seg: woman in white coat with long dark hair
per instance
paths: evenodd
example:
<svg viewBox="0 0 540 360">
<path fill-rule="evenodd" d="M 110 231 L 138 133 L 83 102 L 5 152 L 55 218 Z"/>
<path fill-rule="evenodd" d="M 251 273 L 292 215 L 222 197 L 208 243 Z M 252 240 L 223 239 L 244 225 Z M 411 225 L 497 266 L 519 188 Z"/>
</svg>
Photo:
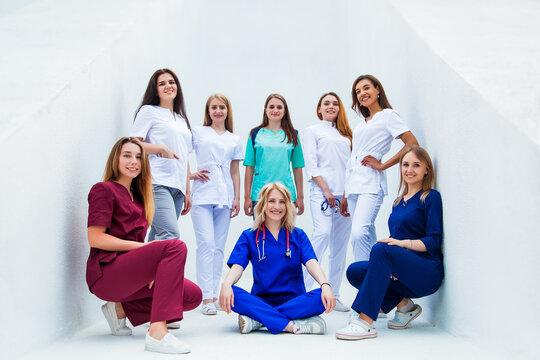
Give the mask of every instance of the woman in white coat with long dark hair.
<svg viewBox="0 0 540 360">
<path fill-rule="evenodd" d="M 333 92 L 329 92 L 322 95 L 317 104 L 316 112 L 320 121 L 304 130 L 302 136 L 306 172 L 310 183 L 310 206 L 313 222 L 313 233 L 311 240 L 317 258 L 321 261 L 327 248 L 330 247 L 329 262 L 329 283 L 336 298 L 336 311 L 350 311 L 349 307 L 344 304 L 339 300 L 341 283 L 346 263 L 346 255 L 351 229 L 351 218 L 342 216 L 339 212 L 339 207 L 344 191 L 346 165 L 351 155 L 352 139 L 352 133 L 343 104 L 337 94 Z M 314 280 L 305 270 L 304 275 L 307 291 L 313 286 Z"/>
<path fill-rule="evenodd" d="M 347 166 L 345 194 L 340 206 L 340 210 L 343 216 L 352 216 L 352 228 L 351 239 L 355 261 L 369 261 L 370 251 L 377 238 L 374 223 L 384 197 L 388 194 L 385 170 L 398 163 L 403 152 L 412 145 L 419 145 L 415 137 L 396 111 L 392 109 L 380 81 L 372 75 L 361 75 L 354 81 L 352 89 L 353 109 L 363 117 L 354 130 L 352 154 Z M 400 139 L 404 144 L 403 148 L 389 159 L 382 163 L 383 156 L 389 152 L 393 139 Z"/>
<path fill-rule="evenodd" d="M 209 97 L 206 103 L 203 126 L 193 128 L 193 147 L 196 153 L 198 171 L 192 174 L 193 184 L 192 206 L 191 215 L 197 242 L 196 258 L 197 262 L 197 282 L 203 293 L 202 313 L 206 315 L 215 315 L 219 309 L 218 298 L 224 256 L 223 252 L 231 219 L 239 214 L 240 182 L 239 163 L 244 157 L 240 136 L 233 134 L 233 116 L 230 102 L 228 98 L 221 94 L 214 94 Z"/>
</svg>

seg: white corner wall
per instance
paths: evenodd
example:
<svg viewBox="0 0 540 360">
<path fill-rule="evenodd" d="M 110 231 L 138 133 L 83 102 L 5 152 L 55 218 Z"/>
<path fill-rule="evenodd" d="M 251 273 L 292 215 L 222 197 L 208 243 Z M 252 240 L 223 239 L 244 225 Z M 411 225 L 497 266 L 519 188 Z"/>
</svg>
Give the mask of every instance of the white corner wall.
<svg viewBox="0 0 540 360">
<path fill-rule="evenodd" d="M 97 1 L 36 0 L 0 18 L 0 48 L 4 49 L 0 63 L 0 168 L 5 169 L 0 181 L 0 285 L 4 295 L 2 303 L 4 326 L 0 332 L 0 347 L 7 350 L 7 359 L 67 336 L 99 319 L 99 300 L 89 293 L 85 285 L 87 192 L 100 179 L 109 149 L 117 138 L 127 133 L 149 77 L 156 68 L 169 67 L 178 73 L 187 100 L 187 109 L 192 125 L 201 124 L 204 104 L 209 93 L 222 92 L 232 99 L 236 132 L 246 141 L 248 130 L 261 121 L 264 100 L 270 92 L 280 92 L 287 98 L 295 127 L 302 129 L 317 121 L 314 108 L 321 93 L 335 90 L 349 108 L 351 83 L 359 74 L 372 73 L 382 80 L 390 100 L 434 159 L 444 204 L 446 280 L 439 294 L 424 301 L 429 319 L 452 334 L 497 348 L 522 357 L 535 353 L 532 340 L 540 335 L 533 322 L 523 322 L 519 331 L 499 331 L 525 311 L 536 308 L 540 285 L 534 278 L 539 243 L 535 227 L 539 213 L 539 145 L 490 101 L 488 95 L 463 77 L 462 69 L 448 63 L 433 41 L 449 41 L 422 33 L 403 7 L 415 5 L 421 13 L 421 1 L 305 1 L 194 1 L 138 0 Z M 386 222 L 397 187 L 397 168 L 390 170 L 390 192 L 377 219 L 378 237 L 387 236 Z M 230 251 L 239 232 L 249 226 L 250 219 L 242 215 L 232 222 L 226 253 Z M 196 248 L 190 219 L 188 215 L 180 220 L 182 236 L 190 249 Z M 311 216 L 307 210 L 297 223 L 311 234 Z M 186 276 L 195 277 L 194 251 L 190 252 Z M 305 183 L 306 209 L 309 202 L 309 186 Z M 350 113 L 351 126 L 355 126 L 359 118 Z"/>
</svg>

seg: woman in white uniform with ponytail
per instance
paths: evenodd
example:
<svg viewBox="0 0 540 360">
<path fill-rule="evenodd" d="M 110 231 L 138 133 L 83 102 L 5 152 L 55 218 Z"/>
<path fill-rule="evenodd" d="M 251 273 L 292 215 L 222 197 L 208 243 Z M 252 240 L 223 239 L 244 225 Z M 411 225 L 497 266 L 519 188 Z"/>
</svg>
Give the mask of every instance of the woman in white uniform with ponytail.
<svg viewBox="0 0 540 360">
<path fill-rule="evenodd" d="M 193 129 L 193 146 L 196 153 L 198 171 L 192 174 L 193 183 L 191 215 L 197 242 L 196 258 L 197 264 L 197 282 L 203 292 L 203 300 L 202 313 L 206 315 L 215 315 L 219 306 L 217 302 L 223 263 L 223 252 L 228 233 L 230 219 L 238 214 L 239 210 L 240 184 L 239 161 L 244 159 L 241 141 L 239 136 L 233 134 L 233 117 L 229 99 L 221 94 L 214 94 L 208 98 L 205 108 L 204 124 Z"/>
<path fill-rule="evenodd" d="M 313 222 L 313 233 L 311 240 L 317 258 L 321 261 L 326 249 L 330 247 L 329 262 L 329 283 L 336 298 L 336 311 L 347 311 L 351 309 L 339 300 L 341 283 L 345 267 L 347 248 L 351 230 L 351 218 L 342 216 L 339 212 L 339 206 L 344 192 L 346 164 L 351 155 L 352 133 L 343 104 L 337 94 L 330 92 L 321 96 L 317 105 L 317 116 L 321 121 L 317 124 L 309 127 L 302 132 L 302 139 L 308 180 L 311 184 L 310 193 L 310 205 Z M 305 270 L 304 277 L 308 292 L 315 281 Z"/>
<path fill-rule="evenodd" d="M 377 239 L 374 222 L 383 201 L 383 197 L 388 194 L 385 170 L 397 164 L 402 153 L 412 145 L 418 145 L 416 138 L 402 120 L 397 112 L 393 110 L 378 79 L 371 75 L 361 75 L 354 81 L 352 89 L 353 109 L 360 115 L 364 117 L 354 129 L 352 154 L 347 166 L 345 194 L 340 206 L 340 210 L 343 216 L 352 216 L 352 228 L 351 239 L 353 250 L 354 261 L 368 261 L 371 249 Z M 383 163 L 381 159 L 390 150 L 392 141 L 399 138 L 403 141 L 404 146 L 399 152 Z"/>
</svg>

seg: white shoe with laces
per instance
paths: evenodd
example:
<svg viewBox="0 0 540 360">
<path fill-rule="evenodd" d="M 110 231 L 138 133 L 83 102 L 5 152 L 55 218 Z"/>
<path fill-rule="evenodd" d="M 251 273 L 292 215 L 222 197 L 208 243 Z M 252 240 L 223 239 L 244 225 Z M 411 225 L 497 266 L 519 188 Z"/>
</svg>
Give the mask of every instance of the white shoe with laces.
<svg viewBox="0 0 540 360">
<path fill-rule="evenodd" d="M 350 307 L 344 304 L 337 298 L 336 299 L 336 305 L 334 309 L 334 311 L 343 312 L 347 312 L 351 310 Z"/>
<path fill-rule="evenodd" d="M 294 334 L 324 334 L 326 331 L 326 325 L 325 321 L 322 317 L 318 316 L 313 316 L 308 318 L 302 319 L 294 319 Z"/>
<path fill-rule="evenodd" d="M 263 324 L 245 315 L 239 315 L 238 317 L 239 329 L 240 333 L 245 334 L 249 333 L 255 330 L 260 329 L 263 325 Z"/>
<path fill-rule="evenodd" d="M 118 319 L 116 310 L 114 302 L 108 302 L 101 306 L 102 311 L 107 321 L 111 331 L 111 334 L 117 336 L 128 336 L 132 335 L 132 329 L 126 326 L 126 318 Z"/>
<path fill-rule="evenodd" d="M 217 310 L 213 302 L 211 302 L 209 303 L 203 304 L 201 310 L 202 314 L 207 315 L 215 315 L 217 314 Z"/>
<path fill-rule="evenodd" d="M 348 325 L 344 328 L 338 330 L 335 335 L 337 339 L 348 340 L 358 340 L 377 337 L 377 330 L 372 326 L 371 326 L 359 319 L 352 319 Z"/>
<path fill-rule="evenodd" d="M 408 327 L 411 322 L 415 319 L 422 313 L 422 309 L 420 305 L 415 304 L 413 308 L 410 312 L 400 312 L 396 310 L 393 320 L 389 320 L 387 326 L 391 329 L 404 329 Z"/>
<path fill-rule="evenodd" d="M 168 333 L 160 340 L 156 339 L 152 337 L 147 332 L 145 340 L 145 350 L 148 351 L 171 354 L 183 354 L 191 352 L 190 346 L 186 344 L 170 333 Z"/>
</svg>

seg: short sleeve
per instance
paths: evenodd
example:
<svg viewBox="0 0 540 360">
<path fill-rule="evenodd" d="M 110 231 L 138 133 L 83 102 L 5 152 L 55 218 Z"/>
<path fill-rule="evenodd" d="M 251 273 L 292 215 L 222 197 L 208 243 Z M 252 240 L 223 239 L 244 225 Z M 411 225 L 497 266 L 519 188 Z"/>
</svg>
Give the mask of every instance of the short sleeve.
<svg viewBox="0 0 540 360">
<path fill-rule="evenodd" d="M 152 113 L 151 115 L 152 110 L 150 106 L 143 106 L 139 111 L 136 116 L 135 120 L 130 133 L 130 136 L 135 137 L 141 138 L 145 140 L 150 129 L 152 125 Z"/>
<path fill-rule="evenodd" d="M 109 228 L 111 224 L 114 207 L 114 197 L 112 191 L 103 183 L 98 183 L 93 186 L 88 196 L 89 210 L 87 226 L 102 226 Z"/>
<path fill-rule="evenodd" d="M 246 166 L 253 166 L 253 168 L 256 164 L 254 146 L 251 139 L 251 132 L 247 142 L 245 156 L 243 165 Z"/>
<path fill-rule="evenodd" d="M 298 239 L 300 243 L 302 254 L 302 258 L 301 260 L 304 265 L 310 260 L 313 259 L 317 260 L 317 258 L 314 251 L 311 243 L 308 237 L 305 232 L 301 229 L 299 228 L 295 228 L 295 232 L 296 230 L 298 234 Z"/>
<path fill-rule="evenodd" d="M 302 168 L 305 166 L 303 154 L 302 147 L 300 139 L 300 136 L 298 136 L 298 145 L 293 148 L 291 158 L 291 164 L 293 169 L 296 168 Z"/>
<path fill-rule="evenodd" d="M 249 238 L 248 233 L 252 230 L 245 230 L 240 236 L 228 260 L 227 265 L 230 267 L 235 264 L 242 266 L 245 270 L 250 260 L 249 243 Z"/>
<path fill-rule="evenodd" d="M 404 123 L 400 116 L 396 111 L 390 110 L 390 116 L 388 116 L 386 123 L 386 130 L 391 134 L 393 138 L 397 138 L 402 134 L 408 131 L 410 131 L 409 127 Z"/>
<path fill-rule="evenodd" d="M 317 146 L 316 137 L 313 128 L 307 128 L 302 132 L 303 150 L 305 162 L 306 171 L 306 175 L 309 181 L 314 177 L 321 176 L 321 172 L 318 167 L 317 150 Z"/>
<path fill-rule="evenodd" d="M 241 139 L 238 137 L 236 137 L 235 142 L 235 147 L 233 152 L 233 156 L 232 160 L 244 160 L 244 153 L 242 148 Z"/>
<path fill-rule="evenodd" d="M 439 192 L 432 189 L 425 199 L 425 214 L 424 212 L 426 227 L 426 236 L 420 239 L 424 244 L 430 255 L 437 255 L 441 252 L 443 229 L 442 204 L 442 200 Z"/>
</svg>

